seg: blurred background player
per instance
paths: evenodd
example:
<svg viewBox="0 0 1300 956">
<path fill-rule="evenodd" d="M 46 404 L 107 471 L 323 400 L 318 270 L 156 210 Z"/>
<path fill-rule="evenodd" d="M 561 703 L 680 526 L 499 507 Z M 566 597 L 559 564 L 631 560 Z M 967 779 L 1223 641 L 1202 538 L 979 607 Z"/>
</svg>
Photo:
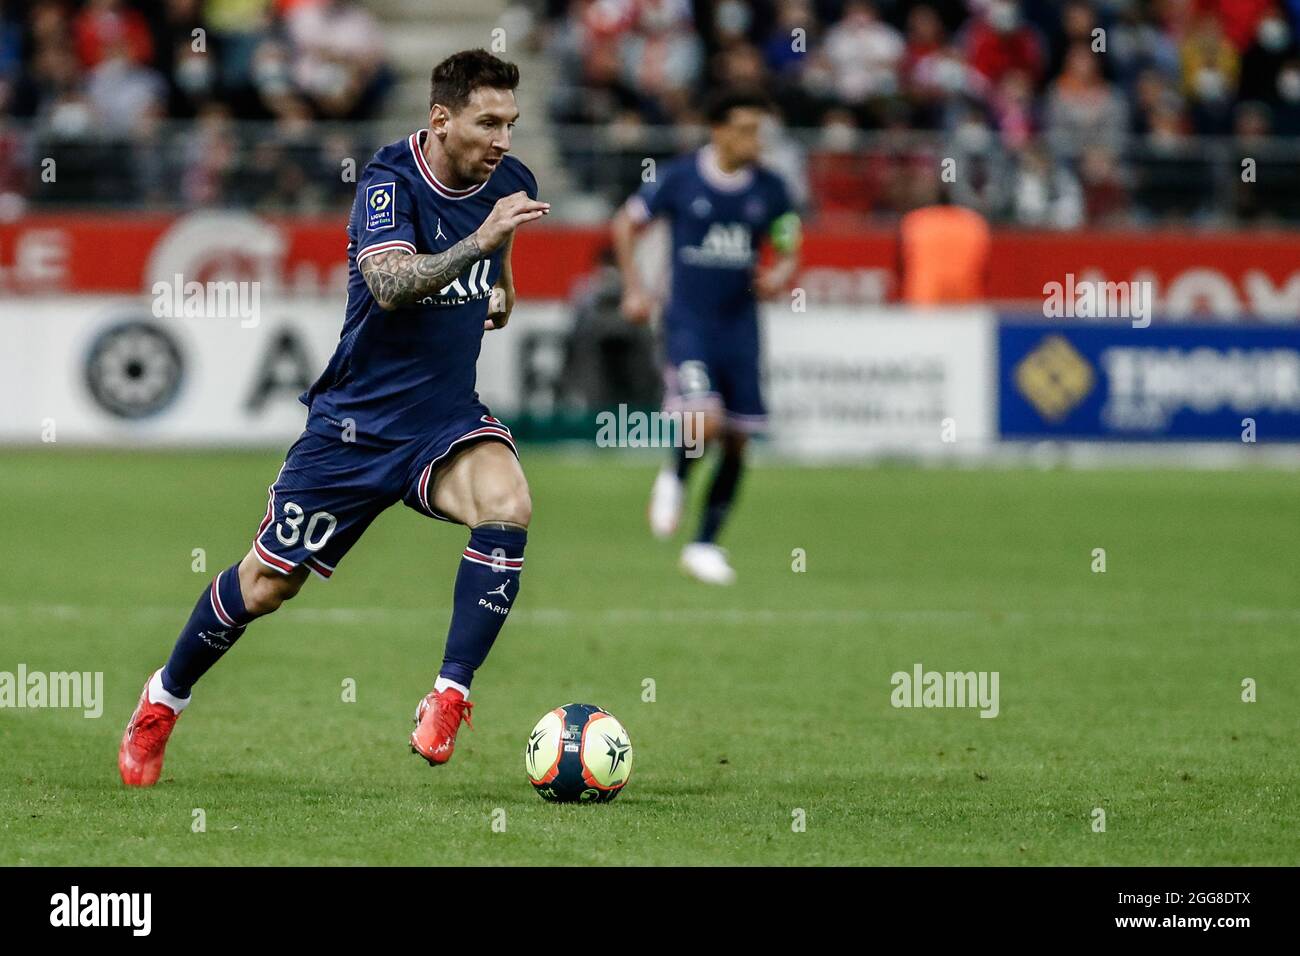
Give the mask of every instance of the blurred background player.
<svg viewBox="0 0 1300 956">
<path fill-rule="evenodd" d="M 775 299 L 785 291 L 798 268 L 799 220 L 782 179 L 758 164 L 762 125 L 770 107 L 765 97 L 752 90 L 726 90 L 714 96 L 706 110 L 711 136 L 707 145 L 665 165 L 658 176 L 628 200 L 612 222 L 615 248 L 624 284 L 623 309 L 630 322 L 648 322 L 654 305 L 642 282 L 634 258 L 638 232 L 657 216 L 670 221 L 672 285 L 662 315 L 665 412 L 699 416 L 705 448 L 719 446 L 718 460 L 696 538 L 682 549 L 680 565 L 687 574 L 709 584 L 731 584 L 736 575 L 716 540 L 737 496 L 749 436 L 767 423 L 762 394 L 758 299 Z M 648 514 L 652 534 L 661 539 L 673 536 L 679 525 L 688 475 L 695 458 L 682 446 L 660 472 L 653 485 Z M 758 259 L 764 239 L 770 241 L 777 261 L 761 268 Z"/>
</svg>

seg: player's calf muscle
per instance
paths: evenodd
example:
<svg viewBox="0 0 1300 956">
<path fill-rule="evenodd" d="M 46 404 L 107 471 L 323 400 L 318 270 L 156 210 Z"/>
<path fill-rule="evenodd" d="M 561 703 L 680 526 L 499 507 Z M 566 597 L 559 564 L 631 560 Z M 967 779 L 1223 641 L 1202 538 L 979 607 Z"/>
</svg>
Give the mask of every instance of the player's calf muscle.
<svg viewBox="0 0 1300 956">
<path fill-rule="evenodd" d="M 252 614 L 263 615 L 275 611 L 285 601 L 293 598 L 301 588 L 309 572 L 301 566 L 287 575 L 267 568 L 258 561 L 251 549 L 239 565 L 239 582 L 246 609 Z"/>
</svg>

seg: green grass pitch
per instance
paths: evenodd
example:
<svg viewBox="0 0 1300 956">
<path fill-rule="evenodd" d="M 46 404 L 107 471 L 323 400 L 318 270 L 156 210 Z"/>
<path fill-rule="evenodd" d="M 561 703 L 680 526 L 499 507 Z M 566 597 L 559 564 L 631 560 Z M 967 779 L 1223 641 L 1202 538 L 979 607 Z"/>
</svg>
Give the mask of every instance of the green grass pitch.
<svg viewBox="0 0 1300 956">
<path fill-rule="evenodd" d="M 145 675 L 161 663 L 203 585 L 248 548 L 281 453 L 110 453 L 55 449 L 0 452 L 3 572 L 0 576 L 0 671 L 103 671 L 106 703 L 99 720 L 66 710 L 0 710 L 0 864 L 1024 864 L 1296 864 L 1300 859 L 1297 741 L 1300 737 L 1300 512 L 1295 475 L 1281 472 L 1065 471 L 754 466 L 726 538 L 741 579 L 733 589 L 707 589 L 678 575 L 675 547 L 648 538 L 643 507 L 657 457 L 581 457 L 525 448 L 536 511 L 520 601 L 475 686 L 477 730 L 463 729 L 454 761 L 435 771 L 407 750 L 412 711 L 436 674 L 464 532 L 397 506 L 380 519 L 327 583 L 312 579 L 297 600 L 255 626 L 204 680 L 172 740 L 162 782 L 150 791 L 127 791 L 116 778 L 116 747 Z M 636 765 L 627 790 L 609 806 L 551 806 L 538 799 L 522 772 L 525 737 L 542 712 L 573 699 L 602 705 L 631 731 Z M 890 676 L 919 662 L 928 670 L 999 672 L 1000 715 L 984 720 L 972 709 L 894 709 Z M 1092 573 L 1093 548 L 1106 549 L 1107 572 Z M 1257 681 L 1257 702 L 1242 702 L 1242 679 Z M 207 572 L 191 571 L 194 548 L 206 549 Z M 806 549 L 806 572 L 792 572 L 793 549 Z M 341 700 L 346 678 L 356 680 L 356 702 Z M 1105 810 L 1105 832 L 1093 832 L 1093 809 Z M 203 809 L 207 831 L 193 832 L 194 810 Z M 655 701 L 642 701 L 645 679 L 654 680 Z"/>
</svg>

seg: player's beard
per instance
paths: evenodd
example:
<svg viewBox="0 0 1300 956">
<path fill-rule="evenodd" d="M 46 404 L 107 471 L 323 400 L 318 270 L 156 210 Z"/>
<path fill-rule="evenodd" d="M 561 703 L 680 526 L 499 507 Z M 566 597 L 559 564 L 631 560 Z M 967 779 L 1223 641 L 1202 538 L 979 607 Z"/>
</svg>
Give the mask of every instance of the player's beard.
<svg viewBox="0 0 1300 956">
<path fill-rule="evenodd" d="M 505 154 L 495 155 L 490 152 L 481 157 L 477 165 L 480 171 L 485 171 L 484 175 L 484 179 L 490 176 L 500 164 Z"/>
<path fill-rule="evenodd" d="M 490 148 L 475 147 L 471 141 L 463 144 L 453 136 L 448 136 L 443 142 L 443 151 L 450 161 L 459 183 L 464 189 L 484 183 L 495 170 L 496 166 L 490 167 L 483 161 L 491 155 Z"/>
<path fill-rule="evenodd" d="M 490 165 L 485 161 L 492 155 L 488 153 L 480 153 L 471 158 L 467 157 L 462 164 L 457 164 L 457 173 L 467 187 L 484 183 L 492 174 L 500 163 Z"/>
</svg>

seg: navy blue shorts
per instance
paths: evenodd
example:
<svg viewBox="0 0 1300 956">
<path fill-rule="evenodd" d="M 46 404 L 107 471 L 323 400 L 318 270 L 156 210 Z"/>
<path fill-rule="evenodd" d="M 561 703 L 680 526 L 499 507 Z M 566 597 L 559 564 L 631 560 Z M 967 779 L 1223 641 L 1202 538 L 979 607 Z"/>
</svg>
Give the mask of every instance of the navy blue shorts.
<svg viewBox="0 0 1300 956">
<path fill-rule="evenodd" d="M 760 432 L 767 424 L 767 412 L 761 389 L 761 360 L 757 323 L 738 322 L 723 334 L 689 326 L 672 328 L 665 336 L 664 407 L 665 412 L 682 412 L 715 409 L 724 412 L 729 427 L 744 432 Z"/>
<path fill-rule="evenodd" d="M 321 577 L 330 578 L 337 565 L 378 515 L 399 500 L 418 512 L 445 521 L 454 520 L 433 510 L 431 494 L 433 472 L 454 451 L 482 441 L 500 441 L 519 455 L 508 427 L 482 409 L 451 419 L 434 437 L 388 449 L 366 446 L 306 429 L 290 448 L 280 472 L 268 491 L 268 507 L 254 539 L 255 556 L 265 565 L 286 575 L 302 564 Z"/>
</svg>

